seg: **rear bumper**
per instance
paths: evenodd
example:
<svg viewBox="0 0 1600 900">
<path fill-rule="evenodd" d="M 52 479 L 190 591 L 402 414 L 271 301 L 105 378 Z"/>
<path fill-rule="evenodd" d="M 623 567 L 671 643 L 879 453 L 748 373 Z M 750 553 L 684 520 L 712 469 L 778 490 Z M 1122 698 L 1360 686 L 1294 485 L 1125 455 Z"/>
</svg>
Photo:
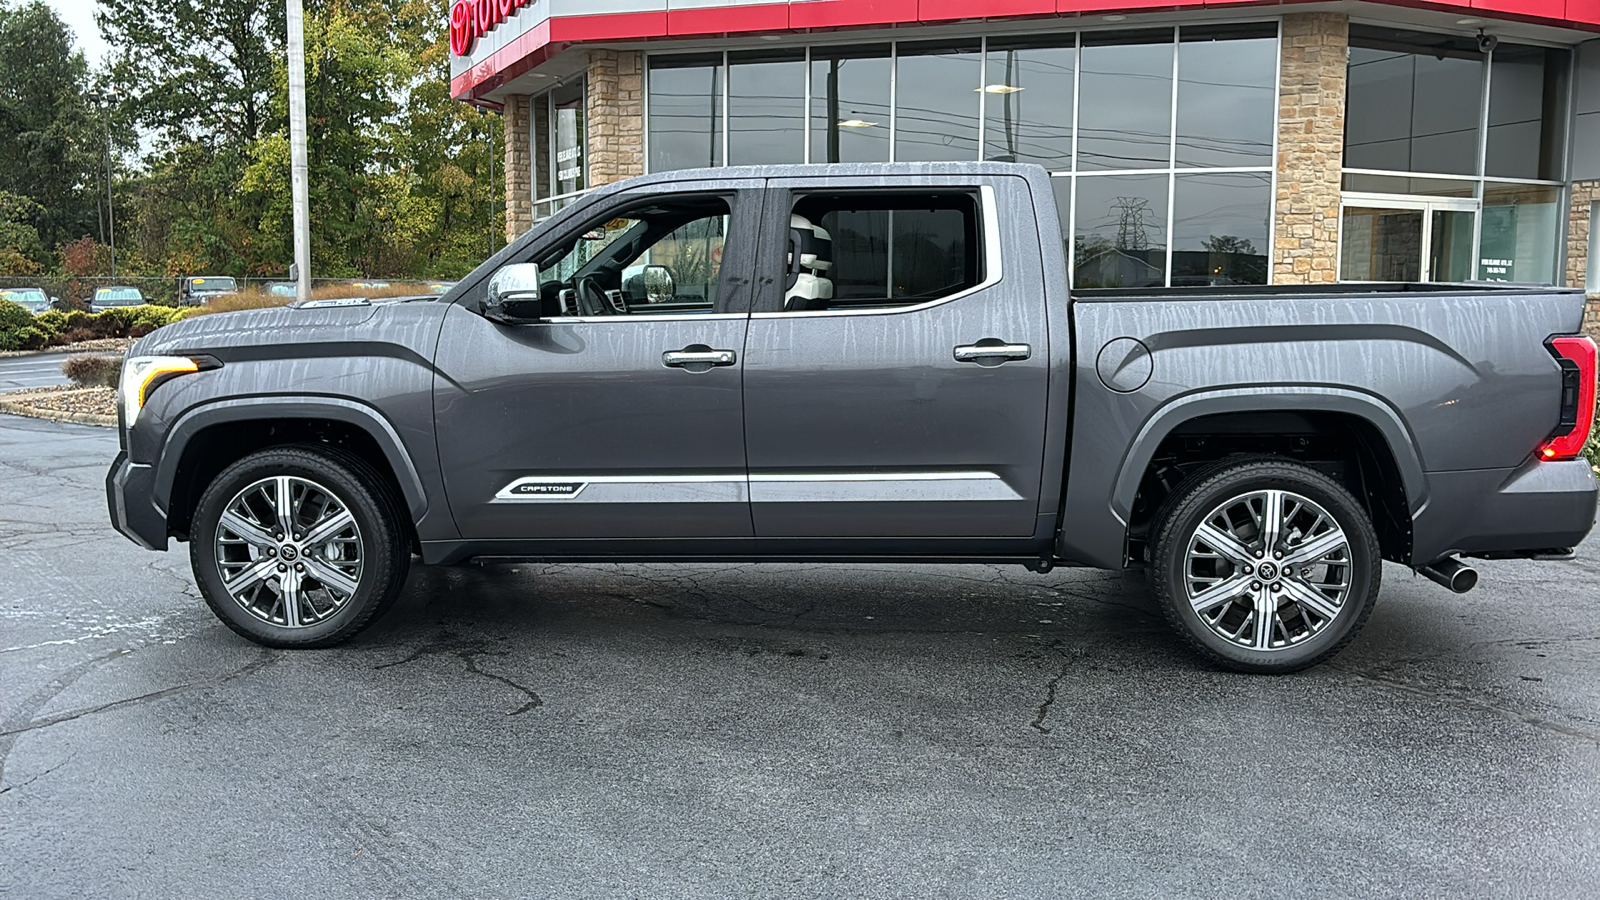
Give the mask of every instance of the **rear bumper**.
<svg viewBox="0 0 1600 900">
<path fill-rule="evenodd" d="M 1595 525 L 1599 487 L 1589 463 L 1581 459 L 1567 462 L 1531 462 L 1515 469 L 1428 473 L 1429 501 L 1413 522 L 1413 565 L 1423 565 L 1450 554 L 1523 555 L 1551 549 L 1573 547 L 1582 542 Z"/>
<path fill-rule="evenodd" d="M 154 471 L 152 466 L 131 463 L 125 450 L 118 454 L 107 476 L 106 483 L 108 507 L 112 524 L 119 532 L 137 544 L 147 549 L 165 551 L 168 546 L 167 522 L 165 514 L 154 504 Z"/>
</svg>

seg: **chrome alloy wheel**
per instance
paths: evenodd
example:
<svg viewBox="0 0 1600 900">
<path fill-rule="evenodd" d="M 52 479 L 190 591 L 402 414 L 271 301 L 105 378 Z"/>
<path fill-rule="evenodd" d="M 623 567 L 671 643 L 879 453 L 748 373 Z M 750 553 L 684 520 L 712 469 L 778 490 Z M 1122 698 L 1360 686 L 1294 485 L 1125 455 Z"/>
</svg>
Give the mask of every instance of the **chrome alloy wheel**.
<svg viewBox="0 0 1600 900">
<path fill-rule="evenodd" d="M 1341 612 L 1352 585 L 1352 557 L 1345 531 L 1326 510 L 1304 496 L 1283 490 L 1264 490 L 1238 495 L 1217 506 L 1202 521 L 1189 542 L 1185 559 L 1184 582 L 1190 607 L 1211 630 L 1231 643 L 1256 651 L 1278 651 L 1297 645 L 1324 630 Z"/>
<path fill-rule="evenodd" d="M 300 477 L 276 476 L 255 481 L 236 494 L 223 509 L 215 539 L 216 562 L 227 592 L 244 610 L 270 624 L 290 628 L 307 627 L 322 622 L 342 609 L 359 589 L 363 568 L 361 532 L 347 504 L 326 487 Z"/>
</svg>

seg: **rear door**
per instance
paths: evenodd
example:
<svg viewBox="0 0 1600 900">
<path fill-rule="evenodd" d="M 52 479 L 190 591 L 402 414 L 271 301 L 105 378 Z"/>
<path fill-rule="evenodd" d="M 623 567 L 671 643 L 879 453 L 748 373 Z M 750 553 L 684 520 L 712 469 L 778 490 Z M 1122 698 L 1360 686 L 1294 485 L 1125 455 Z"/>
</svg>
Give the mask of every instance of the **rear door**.
<svg viewBox="0 0 1600 900">
<path fill-rule="evenodd" d="M 722 553 L 747 548 L 752 531 L 747 501 L 741 371 L 763 181 L 753 180 L 650 185 L 608 198 L 535 242 L 520 261 L 539 264 L 545 315 L 540 321 L 509 325 L 486 320 L 467 297 L 448 312 L 441 336 L 435 402 L 439 450 L 452 512 L 464 539 L 532 541 L 564 552 L 603 551 L 608 541 L 684 542 L 713 541 Z"/>
<path fill-rule="evenodd" d="M 884 190 L 872 179 L 771 179 L 758 296 L 747 342 L 745 372 L 746 428 L 752 510 L 758 540 L 820 542 L 843 537 L 858 554 L 862 538 L 1030 538 L 1038 533 L 1050 354 L 1038 236 L 1030 228 L 1004 229 L 995 188 L 1005 184 L 1010 222 L 1034 222 L 1025 180 L 1007 176 L 931 177 L 909 190 Z M 803 263 L 825 254 L 824 265 L 797 265 L 796 250 Z"/>
</svg>

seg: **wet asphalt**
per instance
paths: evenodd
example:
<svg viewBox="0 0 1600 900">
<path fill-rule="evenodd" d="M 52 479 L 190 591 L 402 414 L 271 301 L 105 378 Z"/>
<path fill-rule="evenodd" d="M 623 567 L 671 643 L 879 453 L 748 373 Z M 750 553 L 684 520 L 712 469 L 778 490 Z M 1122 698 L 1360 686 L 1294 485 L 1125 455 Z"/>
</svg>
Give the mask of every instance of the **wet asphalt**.
<svg viewBox="0 0 1600 900">
<path fill-rule="evenodd" d="M 66 384 L 68 380 L 62 372 L 61 367 L 70 354 L 58 353 L 5 357 L 0 357 L 0 393 L 11 391 Z"/>
<path fill-rule="evenodd" d="M 1482 588 L 1461 599 L 1391 566 L 1381 603 L 1361 637 L 1330 665 L 1281 679 L 1231 675 L 1204 666 L 1167 632 L 1137 580 L 1108 572 L 995 568 L 592 565 L 414 570 L 404 598 L 388 617 L 344 649 L 312 652 L 262 651 L 217 624 L 197 596 L 181 544 L 168 554 L 143 552 L 108 528 L 101 480 L 116 443 L 112 431 L 0 416 L 0 897 L 403 897 L 1593 897 L 1600 871 L 1600 547 L 1592 539 L 1572 562 L 1485 562 Z"/>
</svg>

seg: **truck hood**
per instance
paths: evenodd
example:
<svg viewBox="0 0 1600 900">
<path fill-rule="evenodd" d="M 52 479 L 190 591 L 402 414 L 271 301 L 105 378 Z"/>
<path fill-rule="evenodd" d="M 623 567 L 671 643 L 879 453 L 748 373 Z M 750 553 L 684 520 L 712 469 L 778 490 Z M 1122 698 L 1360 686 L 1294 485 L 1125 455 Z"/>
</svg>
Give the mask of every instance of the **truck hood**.
<svg viewBox="0 0 1600 900">
<path fill-rule="evenodd" d="M 201 315 L 159 328 L 133 345 L 131 355 L 180 355 L 211 352 L 225 358 L 228 349 L 272 345 L 283 357 L 296 357 L 295 347 L 304 346 L 306 356 L 324 355 L 310 345 L 337 343 L 384 341 L 391 319 L 412 322 L 437 319 L 442 310 L 435 302 L 404 302 L 338 306 L 282 307 Z"/>
</svg>

